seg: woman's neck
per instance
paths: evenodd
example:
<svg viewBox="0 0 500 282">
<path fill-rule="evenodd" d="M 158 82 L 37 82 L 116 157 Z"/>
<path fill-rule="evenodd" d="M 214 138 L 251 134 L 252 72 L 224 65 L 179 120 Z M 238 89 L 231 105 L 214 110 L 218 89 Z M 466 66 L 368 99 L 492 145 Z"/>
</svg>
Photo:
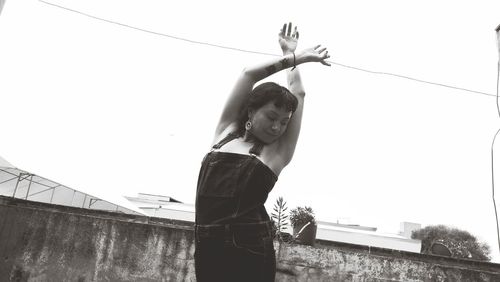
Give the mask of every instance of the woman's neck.
<svg viewBox="0 0 500 282">
<path fill-rule="evenodd" d="M 244 135 L 243 136 L 243 141 L 246 142 L 255 144 L 258 143 L 263 143 L 259 139 L 248 130 L 246 130 Z"/>
</svg>

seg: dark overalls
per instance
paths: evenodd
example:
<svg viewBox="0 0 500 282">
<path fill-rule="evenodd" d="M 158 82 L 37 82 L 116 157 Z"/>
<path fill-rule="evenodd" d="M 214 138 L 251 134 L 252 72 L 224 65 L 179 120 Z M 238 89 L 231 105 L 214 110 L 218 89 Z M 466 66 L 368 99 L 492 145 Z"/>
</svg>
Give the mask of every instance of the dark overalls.
<svg viewBox="0 0 500 282">
<path fill-rule="evenodd" d="M 195 231 L 196 245 L 195 258 L 196 276 L 198 282 L 211 281 L 229 281 L 233 282 L 240 281 L 274 281 L 276 266 L 271 223 L 264 204 L 277 179 L 273 171 L 259 160 L 256 156 L 260 154 L 263 144 L 257 144 L 250 151 L 250 155 L 215 151 L 238 136 L 234 134 L 230 134 L 213 147 L 213 150 L 206 155 L 202 163 L 198 180 L 196 202 L 196 218 Z"/>
</svg>

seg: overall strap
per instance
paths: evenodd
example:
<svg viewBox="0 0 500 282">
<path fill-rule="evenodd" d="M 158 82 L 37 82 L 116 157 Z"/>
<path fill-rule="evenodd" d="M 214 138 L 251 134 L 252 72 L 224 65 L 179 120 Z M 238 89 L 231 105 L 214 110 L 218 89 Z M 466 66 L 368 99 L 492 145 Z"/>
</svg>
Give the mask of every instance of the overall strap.
<svg viewBox="0 0 500 282">
<path fill-rule="evenodd" d="M 237 134 L 233 132 L 234 133 L 230 133 L 211 148 L 215 149 L 219 149 L 226 144 L 231 141 L 241 136 Z M 252 155 L 260 156 L 261 153 L 263 149 L 264 145 L 262 142 L 255 140 L 253 147 L 250 149 L 249 153 Z"/>
<path fill-rule="evenodd" d="M 238 135 L 234 133 L 230 133 L 211 148 L 216 149 L 220 149 L 222 146 L 231 141 L 234 139 L 238 138 Z"/>
</svg>

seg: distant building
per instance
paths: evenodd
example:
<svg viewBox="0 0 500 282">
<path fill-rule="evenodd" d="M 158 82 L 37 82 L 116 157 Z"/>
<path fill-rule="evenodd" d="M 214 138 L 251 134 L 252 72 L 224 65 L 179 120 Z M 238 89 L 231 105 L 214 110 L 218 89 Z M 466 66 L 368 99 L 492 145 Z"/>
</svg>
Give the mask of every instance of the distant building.
<svg viewBox="0 0 500 282">
<path fill-rule="evenodd" d="M 410 252 L 420 253 L 421 247 L 421 241 L 417 240 L 411 239 L 411 231 L 421 229 L 421 224 L 403 222 L 400 226 L 400 230 L 399 234 L 394 234 L 377 232 L 377 228 L 373 227 L 367 227 L 355 225 L 340 224 L 318 221 L 318 227 L 316 237 L 318 239 L 341 242 L 360 245 L 364 245 L 383 248 L 407 251 Z"/>
<path fill-rule="evenodd" d="M 194 205 L 190 204 L 186 204 L 179 201 L 173 198 L 167 196 L 155 195 L 143 193 L 139 193 L 137 197 L 132 197 L 126 196 L 124 197 L 143 212 L 149 216 L 173 219 L 194 222 L 195 220 L 195 209 Z"/>
</svg>

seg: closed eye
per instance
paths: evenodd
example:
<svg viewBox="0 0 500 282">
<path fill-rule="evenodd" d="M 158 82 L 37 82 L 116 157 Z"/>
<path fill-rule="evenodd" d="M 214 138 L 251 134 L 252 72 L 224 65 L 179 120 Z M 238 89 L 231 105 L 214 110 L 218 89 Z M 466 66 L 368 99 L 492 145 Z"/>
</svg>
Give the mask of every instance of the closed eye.
<svg viewBox="0 0 500 282">
<path fill-rule="evenodd" d="M 267 115 L 268 119 L 273 121 L 277 119 L 275 116 L 268 115 L 268 117 Z"/>
</svg>

